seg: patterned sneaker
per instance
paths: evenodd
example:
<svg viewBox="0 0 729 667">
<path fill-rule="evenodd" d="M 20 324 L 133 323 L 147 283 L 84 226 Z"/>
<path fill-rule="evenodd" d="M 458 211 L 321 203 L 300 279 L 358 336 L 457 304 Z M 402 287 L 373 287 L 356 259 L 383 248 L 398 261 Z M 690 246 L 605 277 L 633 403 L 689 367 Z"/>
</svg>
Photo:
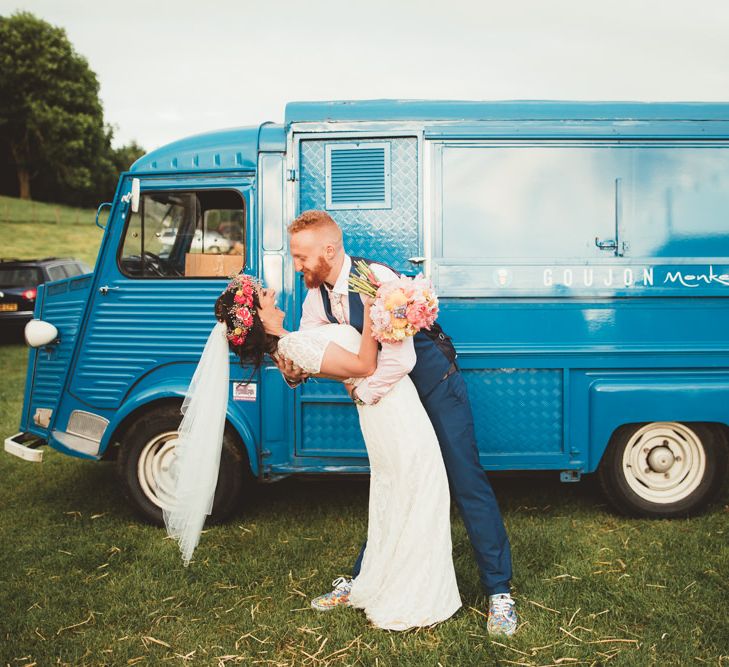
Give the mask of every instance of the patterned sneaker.
<svg viewBox="0 0 729 667">
<path fill-rule="evenodd" d="M 340 577 L 331 582 L 334 589 L 330 592 L 315 598 L 311 601 L 311 607 L 316 610 L 321 611 L 328 611 L 338 606 L 349 606 L 349 596 L 352 584 L 352 579 L 348 579 L 344 577 Z"/>
<path fill-rule="evenodd" d="M 487 625 L 488 632 L 492 635 L 503 635 L 510 636 L 517 630 L 517 614 L 515 608 L 515 603 L 510 594 L 505 594 L 498 594 L 489 596 L 489 611 Z"/>
</svg>

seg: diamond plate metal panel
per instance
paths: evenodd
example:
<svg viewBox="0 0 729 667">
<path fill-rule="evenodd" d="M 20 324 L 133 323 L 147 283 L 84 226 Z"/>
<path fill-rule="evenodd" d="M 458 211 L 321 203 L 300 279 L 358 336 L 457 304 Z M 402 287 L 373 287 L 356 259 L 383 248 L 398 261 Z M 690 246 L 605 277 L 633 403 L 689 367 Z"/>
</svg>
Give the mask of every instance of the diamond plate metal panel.
<svg viewBox="0 0 729 667">
<path fill-rule="evenodd" d="M 413 270 L 407 259 L 419 253 L 417 138 L 388 138 L 391 148 L 391 209 L 364 209 L 356 210 L 338 209 L 331 214 L 343 230 L 347 253 L 354 255 L 362 255 L 383 261 L 402 271 Z M 301 142 L 300 155 L 300 210 L 326 209 L 325 153 L 327 144 L 352 143 L 350 138 L 341 140 L 307 140 Z M 384 139 L 378 138 L 370 141 L 381 144 Z M 360 143 L 368 143 L 365 139 Z"/>
<path fill-rule="evenodd" d="M 301 398 L 304 400 L 312 398 L 317 399 L 335 397 L 350 400 L 344 386 L 341 382 L 319 378 L 310 378 L 308 381 L 300 386 Z"/>
<path fill-rule="evenodd" d="M 489 369 L 485 370 L 464 370 L 463 374 L 466 381 L 473 410 L 477 440 L 482 453 L 561 453 L 563 437 L 563 376 L 561 370 L 527 369 Z"/>
<path fill-rule="evenodd" d="M 350 403 L 303 403 L 302 408 L 302 427 L 301 431 L 302 445 L 300 453 L 305 454 L 313 450 L 333 456 L 340 454 L 345 456 L 360 455 L 366 456 L 366 448 L 362 437 L 356 408 Z"/>
</svg>

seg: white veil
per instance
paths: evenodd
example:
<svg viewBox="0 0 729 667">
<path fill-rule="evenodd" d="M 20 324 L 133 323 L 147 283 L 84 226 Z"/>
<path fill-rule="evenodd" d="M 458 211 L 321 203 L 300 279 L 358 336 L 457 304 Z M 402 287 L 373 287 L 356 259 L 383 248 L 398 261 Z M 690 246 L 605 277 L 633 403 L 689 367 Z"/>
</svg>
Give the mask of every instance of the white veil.
<svg viewBox="0 0 729 667">
<path fill-rule="evenodd" d="M 183 402 L 181 410 L 184 416 L 179 427 L 172 473 L 174 481 L 172 492 L 173 501 L 169 509 L 163 509 L 163 517 L 168 535 L 178 541 L 185 567 L 189 564 L 193 552 L 198 543 L 206 517 L 211 513 L 219 469 L 229 390 L 229 353 L 226 323 L 218 322 L 211 331 Z"/>
</svg>

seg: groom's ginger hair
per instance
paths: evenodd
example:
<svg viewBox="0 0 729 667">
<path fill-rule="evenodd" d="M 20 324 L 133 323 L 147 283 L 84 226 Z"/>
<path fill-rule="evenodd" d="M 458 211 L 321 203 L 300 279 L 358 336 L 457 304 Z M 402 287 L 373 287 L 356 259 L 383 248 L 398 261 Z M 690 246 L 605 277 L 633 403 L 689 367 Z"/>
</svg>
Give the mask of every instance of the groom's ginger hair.
<svg viewBox="0 0 729 667">
<path fill-rule="evenodd" d="M 340 228 L 333 218 L 325 211 L 321 210 L 308 210 L 303 212 L 289 224 L 288 229 L 289 236 L 307 230 L 326 230 L 330 232 L 334 240 L 341 244 L 342 240 L 342 233 Z"/>
</svg>

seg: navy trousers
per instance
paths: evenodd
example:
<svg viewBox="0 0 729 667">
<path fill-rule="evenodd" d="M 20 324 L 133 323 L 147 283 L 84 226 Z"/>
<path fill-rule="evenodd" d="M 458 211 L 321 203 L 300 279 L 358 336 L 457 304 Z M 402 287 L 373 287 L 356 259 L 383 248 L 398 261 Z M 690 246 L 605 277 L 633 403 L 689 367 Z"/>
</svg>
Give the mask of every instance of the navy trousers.
<svg viewBox="0 0 729 667">
<path fill-rule="evenodd" d="M 427 395 L 420 397 L 438 438 L 449 482 L 451 494 L 459 509 L 476 556 L 482 585 L 487 595 L 510 592 L 509 582 L 512 575 L 510 546 L 498 505 L 491 486 L 479 461 L 472 412 L 465 382 L 460 372 L 455 372 L 443 380 Z M 365 541 L 353 569 L 353 577 L 359 573 L 366 545 Z"/>
</svg>

